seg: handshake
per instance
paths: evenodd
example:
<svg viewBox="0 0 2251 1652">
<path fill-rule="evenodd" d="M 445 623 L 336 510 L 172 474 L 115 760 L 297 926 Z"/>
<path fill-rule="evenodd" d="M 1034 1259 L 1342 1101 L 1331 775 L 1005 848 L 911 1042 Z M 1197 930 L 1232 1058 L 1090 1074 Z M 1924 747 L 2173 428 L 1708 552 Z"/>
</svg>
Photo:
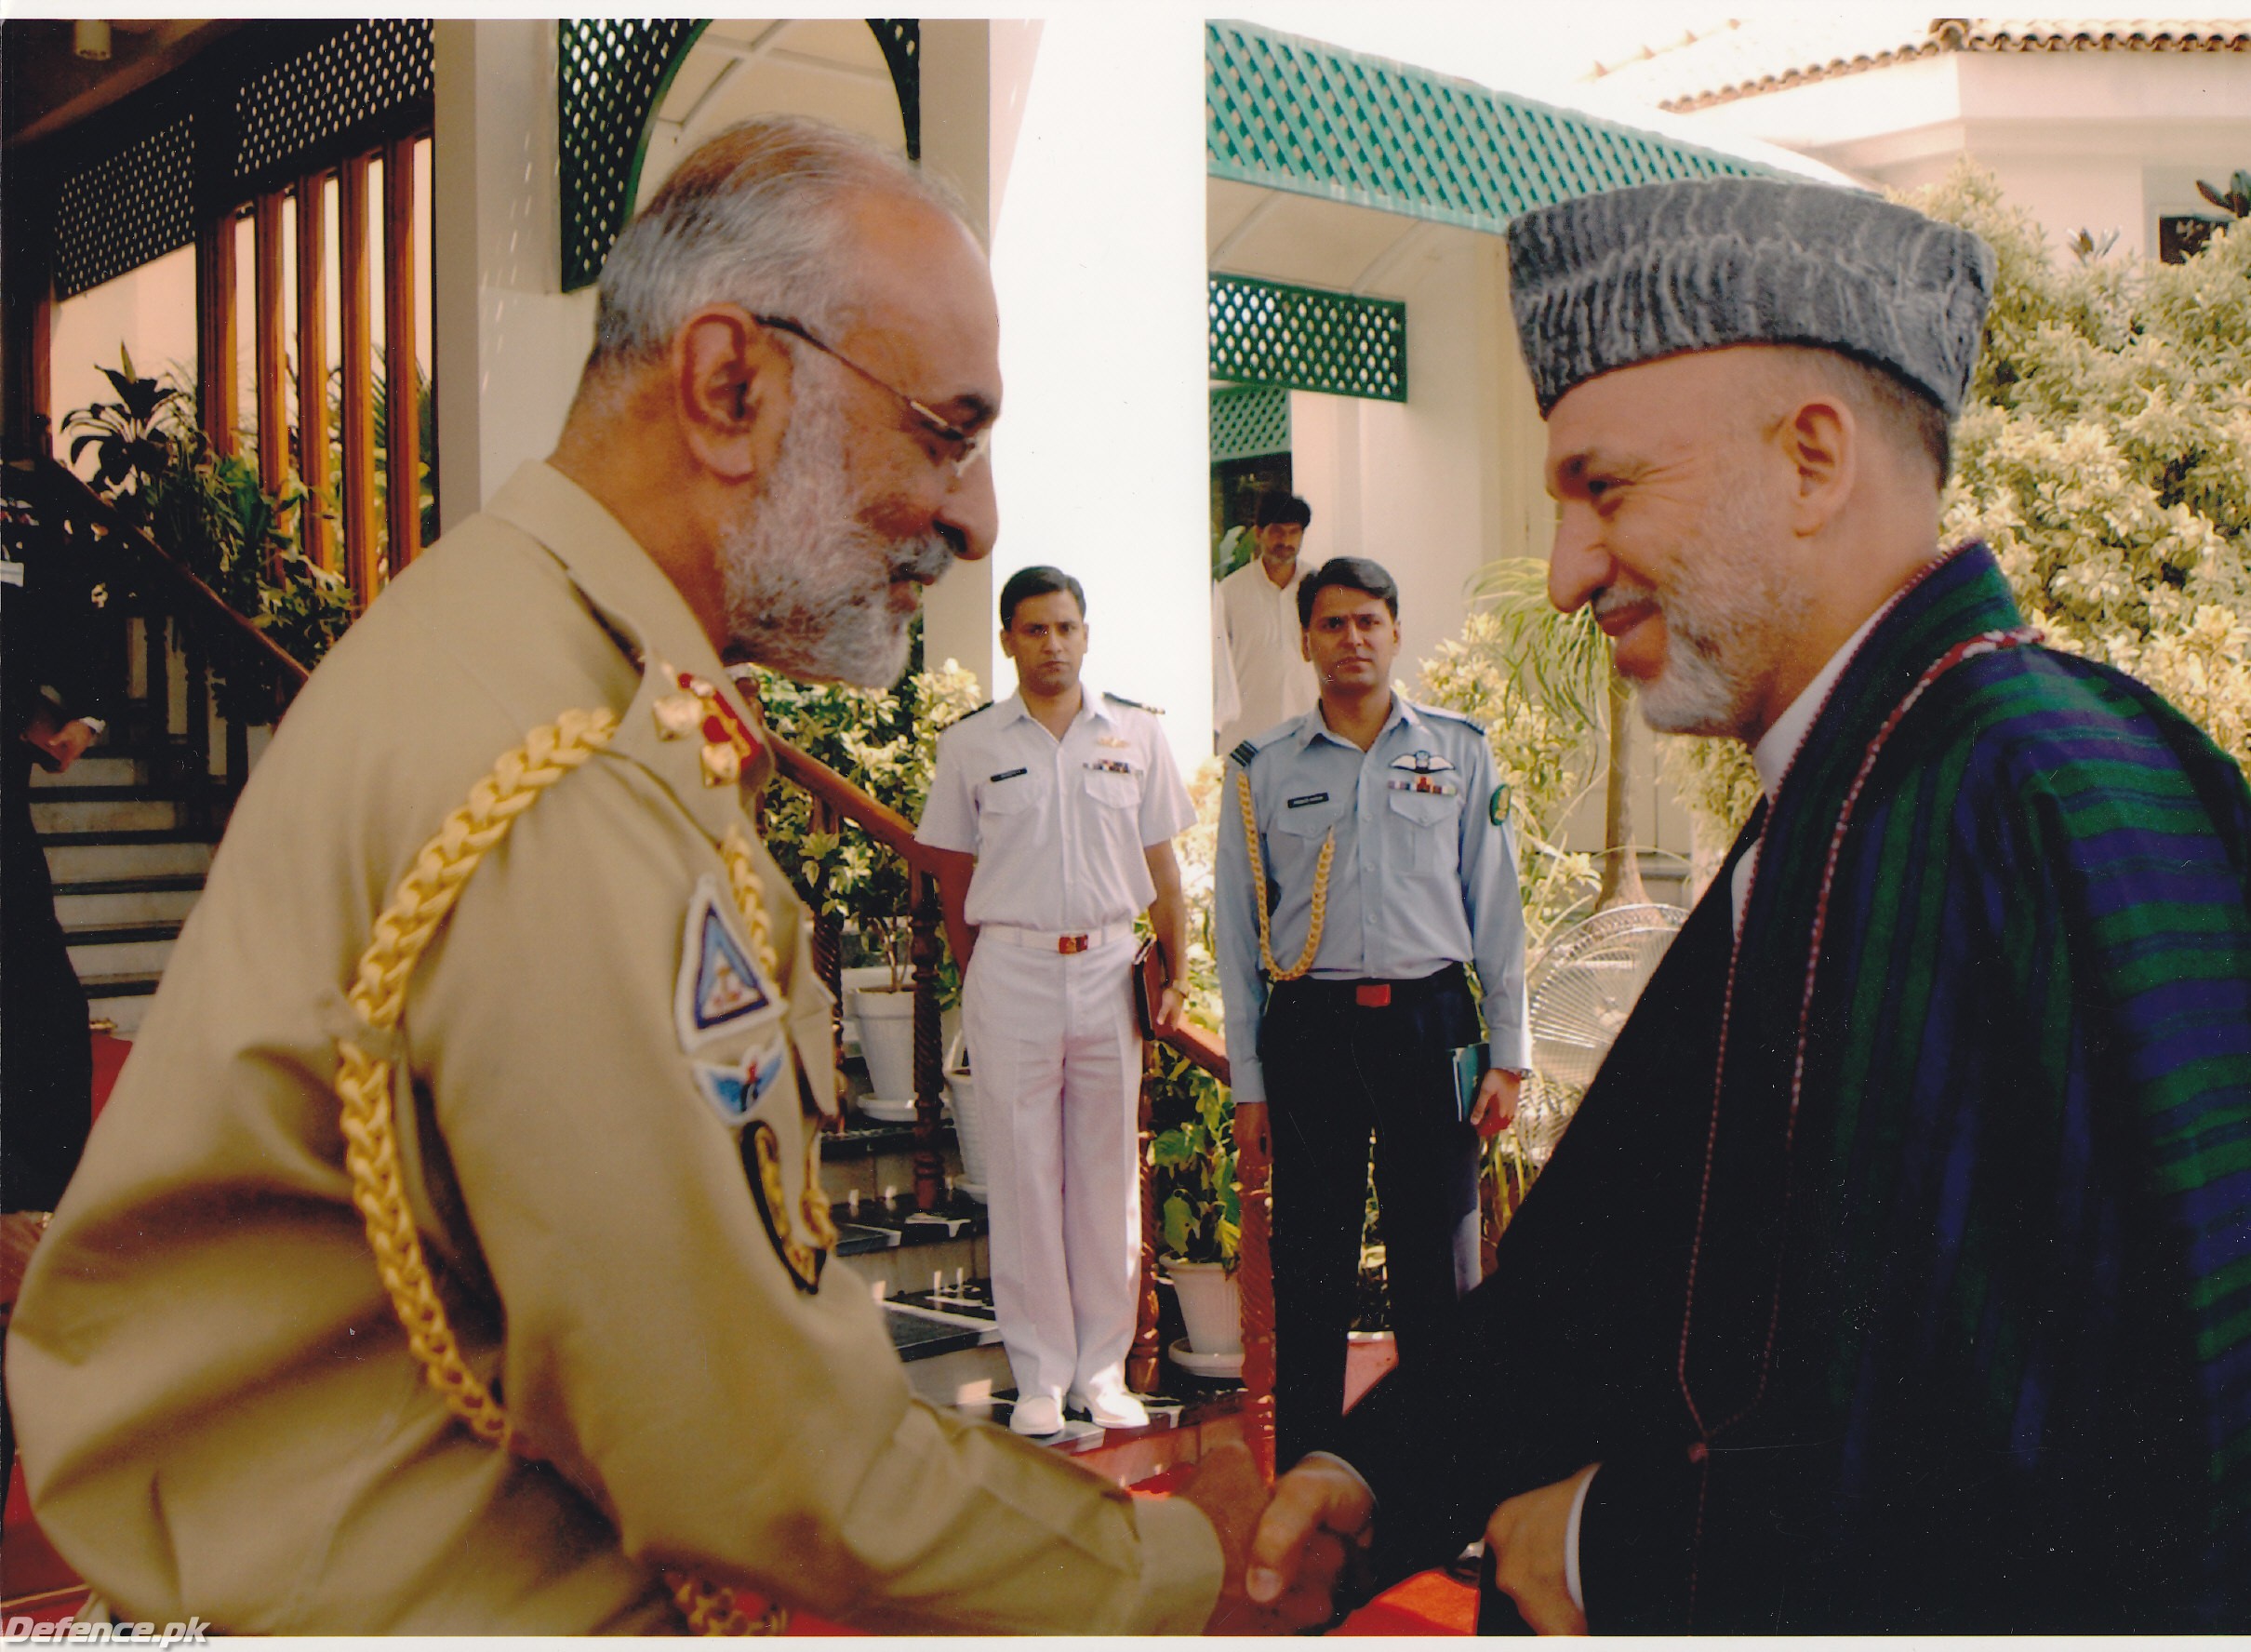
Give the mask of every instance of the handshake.
<svg viewBox="0 0 2251 1652">
<path fill-rule="evenodd" d="M 1245 1447 L 1231 1445 L 1207 1458 L 1181 1495 L 1207 1516 L 1219 1535 L 1227 1569 L 1205 1632 L 1237 1634 L 1290 1632 L 1326 1624 L 1335 1614 L 1336 1587 L 1368 1548 L 1374 1507 L 1371 1494 L 1359 1476 L 1335 1459 L 1312 1455 L 1278 1480 L 1270 1494 L 1259 1480 Z M 1496 1508 L 1484 1537 L 1496 1564 L 1496 1584 L 1513 1603 L 1526 1628 L 1541 1633 L 1585 1633 L 1586 1620 L 1566 1582 L 1566 1534 L 1581 1486 L 1599 1465 L 1592 1464 L 1565 1479 L 1509 1498 Z"/>
<path fill-rule="evenodd" d="M 1261 1481 L 1245 1446 L 1231 1444 L 1206 1457 L 1180 1495 L 1209 1518 L 1221 1544 L 1225 1568 L 1220 1593 L 1205 1630 L 1212 1634 L 1273 1634 L 1318 1627 L 1332 1619 L 1337 1584 L 1366 1547 L 1373 1508 L 1369 1494 L 1358 1478 L 1333 1460 L 1312 1459 L 1281 1478 L 1271 1493 Z"/>
</svg>

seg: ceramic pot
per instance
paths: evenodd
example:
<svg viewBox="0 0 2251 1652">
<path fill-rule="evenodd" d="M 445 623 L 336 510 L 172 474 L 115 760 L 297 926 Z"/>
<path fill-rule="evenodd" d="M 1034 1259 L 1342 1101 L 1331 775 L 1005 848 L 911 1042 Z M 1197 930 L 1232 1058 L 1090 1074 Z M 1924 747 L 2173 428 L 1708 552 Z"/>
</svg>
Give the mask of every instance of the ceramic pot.
<svg viewBox="0 0 2251 1652">
<path fill-rule="evenodd" d="M 914 994 L 911 987 L 896 991 L 859 987 L 855 993 L 861 1048 L 873 1095 L 884 1101 L 911 1102 L 915 1099 L 913 1047 L 914 1025 Z"/>
<path fill-rule="evenodd" d="M 1243 1350 L 1239 1289 L 1234 1276 L 1220 1263 L 1186 1261 L 1167 1257 L 1163 1263 L 1163 1277 L 1172 1285 L 1178 1294 L 1190 1347 L 1200 1355 L 1239 1355 Z"/>
</svg>

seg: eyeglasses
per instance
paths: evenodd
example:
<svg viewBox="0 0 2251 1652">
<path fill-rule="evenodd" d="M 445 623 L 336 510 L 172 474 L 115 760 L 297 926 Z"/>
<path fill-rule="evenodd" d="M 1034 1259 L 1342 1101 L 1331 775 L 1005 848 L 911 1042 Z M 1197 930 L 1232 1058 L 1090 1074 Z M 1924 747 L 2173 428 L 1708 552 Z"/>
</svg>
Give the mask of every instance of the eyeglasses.
<svg viewBox="0 0 2251 1652">
<path fill-rule="evenodd" d="M 799 322 L 784 317 L 759 314 L 753 317 L 759 325 L 793 336 L 851 370 L 903 405 L 926 429 L 959 449 L 948 461 L 956 477 L 964 477 L 986 454 L 991 435 L 990 427 L 971 433 L 950 421 L 922 401 L 905 393 L 816 337 Z"/>
</svg>

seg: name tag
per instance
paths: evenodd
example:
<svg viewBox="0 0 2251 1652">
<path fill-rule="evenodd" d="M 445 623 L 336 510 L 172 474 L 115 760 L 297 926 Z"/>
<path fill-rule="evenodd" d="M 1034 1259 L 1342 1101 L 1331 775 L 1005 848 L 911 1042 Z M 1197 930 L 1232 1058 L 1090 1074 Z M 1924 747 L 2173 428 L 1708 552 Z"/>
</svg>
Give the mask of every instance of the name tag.
<svg viewBox="0 0 2251 1652">
<path fill-rule="evenodd" d="M 989 782 L 999 782 L 1025 776 L 1030 772 L 1028 767 L 1019 767 L 992 775 L 989 777 Z"/>
<path fill-rule="evenodd" d="M 1286 801 L 1286 807 L 1293 809 L 1321 804 L 1329 801 L 1329 794 L 1324 792 L 1291 798 Z"/>
<path fill-rule="evenodd" d="M 1131 776 L 1134 772 L 1130 764 L 1122 760 L 1109 759 L 1097 759 L 1089 762 L 1085 766 L 1089 771 Z"/>
<path fill-rule="evenodd" d="M 1389 789 L 1433 795 L 1449 796 L 1458 795 L 1459 787 L 1419 774 L 1410 778 L 1396 779 L 1389 781 Z"/>
</svg>

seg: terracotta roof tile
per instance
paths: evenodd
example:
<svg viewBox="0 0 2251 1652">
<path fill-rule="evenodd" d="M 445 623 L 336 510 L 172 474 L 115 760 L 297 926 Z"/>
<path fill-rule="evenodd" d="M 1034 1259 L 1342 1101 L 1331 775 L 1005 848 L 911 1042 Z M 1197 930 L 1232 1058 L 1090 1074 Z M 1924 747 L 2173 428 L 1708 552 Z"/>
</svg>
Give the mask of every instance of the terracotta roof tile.
<svg viewBox="0 0 2251 1652">
<path fill-rule="evenodd" d="M 2113 51 L 2251 51 L 2251 19 L 1937 19 L 1920 35 L 1885 18 L 1794 14 L 1740 20 L 1598 68 L 1592 77 L 1672 113 L 1685 113 L 1774 90 L 1951 52 Z"/>
</svg>

